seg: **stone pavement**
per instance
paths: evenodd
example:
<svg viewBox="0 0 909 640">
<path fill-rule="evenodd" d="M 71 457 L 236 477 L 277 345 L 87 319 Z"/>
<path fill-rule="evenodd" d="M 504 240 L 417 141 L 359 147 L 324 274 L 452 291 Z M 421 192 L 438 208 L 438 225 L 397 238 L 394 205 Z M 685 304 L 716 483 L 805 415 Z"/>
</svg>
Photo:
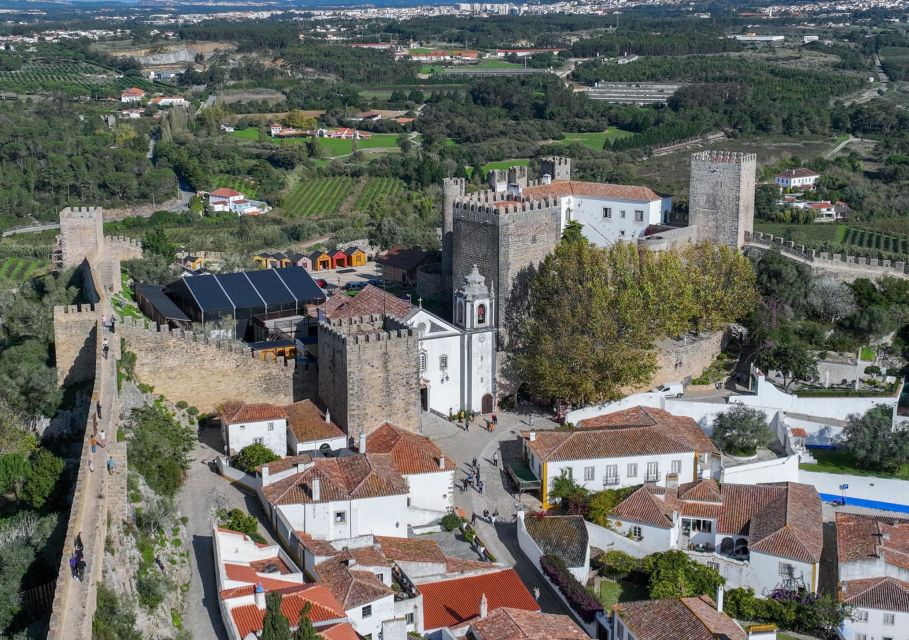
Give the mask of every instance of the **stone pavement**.
<svg viewBox="0 0 909 640">
<path fill-rule="evenodd" d="M 216 583 L 211 527 L 216 523 L 216 512 L 221 508 L 239 508 L 245 512 L 255 515 L 264 523 L 264 513 L 256 496 L 243 491 L 210 469 L 208 462 L 219 454 L 221 436 L 217 428 L 200 429 L 199 441 L 191 455 L 190 467 L 179 497 L 180 513 L 188 518 L 186 528 L 189 539 L 192 576 L 186 599 L 185 629 L 190 632 L 193 640 L 225 640 L 228 636 L 222 622 Z M 259 531 L 270 544 L 274 541 L 267 527 L 262 526 Z"/>
<path fill-rule="evenodd" d="M 518 432 L 530 429 L 529 407 L 521 406 L 522 413 L 498 412 L 498 425 L 493 433 L 485 429 L 486 420 L 480 416 L 466 432 L 462 426 L 435 415 L 423 414 L 423 434 L 432 439 L 458 467 L 455 477 L 456 490 L 454 496 L 455 506 L 464 510 L 468 518 L 476 514 L 475 528 L 498 562 L 512 565 L 530 591 L 537 585 L 542 593 L 539 602 L 543 612 L 569 614 L 566 607 L 518 546 L 513 517 L 521 503 L 529 512 L 541 508 L 537 496 L 525 494 L 518 499 L 510 479 L 504 470 L 503 463 L 521 457 Z M 483 495 L 472 487 L 463 492 L 458 488 L 474 458 L 479 462 L 481 478 L 485 484 Z M 534 408 L 531 413 L 534 428 L 554 428 L 557 424 Z M 481 517 L 484 509 L 500 512 L 495 526 Z M 493 453 L 498 450 L 500 456 L 499 467 L 493 466 Z"/>
</svg>

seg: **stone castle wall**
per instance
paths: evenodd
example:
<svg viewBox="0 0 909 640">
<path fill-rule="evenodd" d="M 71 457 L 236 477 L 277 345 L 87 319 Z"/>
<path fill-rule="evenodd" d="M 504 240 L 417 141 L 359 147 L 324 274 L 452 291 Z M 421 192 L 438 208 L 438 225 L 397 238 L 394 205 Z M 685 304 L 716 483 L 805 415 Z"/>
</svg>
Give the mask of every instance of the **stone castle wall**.
<svg viewBox="0 0 909 640">
<path fill-rule="evenodd" d="M 223 401 L 242 400 L 248 403 L 288 404 L 307 395 L 301 384 L 309 374 L 310 387 L 314 378 L 305 366 L 295 367 L 295 363 L 279 358 L 277 362 L 264 361 L 254 357 L 250 348 L 242 343 L 230 341 L 210 341 L 202 334 L 153 325 L 146 329 L 144 322 L 128 318 L 118 326 L 117 334 L 126 338 L 126 349 L 137 354 L 135 371 L 138 381 L 153 386 L 155 392 L 163 395 L 173 402 L 184 401 L 204 412 L 214 411 Z"/>
<path fill-rule="evenodd" d="M 102 225 L 102 209 L 98 207 L 66 207 L 59 213 L 60 225 L 60 236 L 65 242 L 62 253 L 62 267 L 68 268 L 80 265 L 85 258 L 94 254 L 103 247 L 104 239 Z"/>
<path fill-rule="evenodd" d="M 707 369 L 720 353 L 727 342 L 727 334 L 722 331 L 712 333 L 681 341 L 670 339 L 666 339 L 657 343 L 657 369 L 649 383 L 636 391 L 652 389 L 658 385 L 670 382 L 686 382 L 691 378 L 697 377 Z"/>
<path fill-rule="evenodd" d="M 689 194 L 689 225 L 697 227 L 700 240 L 714 242 L 739 248 L 744 245 L 745 235 L 753 230 L 756 169 L 756 155 L 750 154 L 710 151 L 692 154 L 691 160 Z"/>
<path fill-rule="evenodd" d="M 58 386 L 69 385 L 84 382 L 95 379 L 96 327 L 98 316 L 94 305 L 55 306 L 53 313 L 54 342 L 55 346 L 57 379 Z"/>
<path fill-rule="evenodd" d="M 324 322 L 319 326 L 319 396 L 331 412 L 332 418 L 350 434 L 368 433 L 387 421 L 409 430 L 418 431 L 420 427 L 419 338 L 412 328 L 394 319 L 377 315 L 371 315 Z"/>
</svg>

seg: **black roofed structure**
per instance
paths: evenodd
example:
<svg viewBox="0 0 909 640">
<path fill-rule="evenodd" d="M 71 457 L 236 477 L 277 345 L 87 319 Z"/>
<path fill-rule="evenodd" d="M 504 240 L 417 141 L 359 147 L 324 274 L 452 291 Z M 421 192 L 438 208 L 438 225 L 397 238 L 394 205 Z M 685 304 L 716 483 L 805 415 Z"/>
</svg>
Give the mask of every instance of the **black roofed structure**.
<svg viewBox="0 0 909 640">
<path fill-rule="evenodd" d="M 189 328 L 191 324 L 190 318 L 165 294 L 163 286 L 154 284 L 135 284 L 134 289 L 137 304 L 143 313 L 160 325 L 168 325 L 174 328 Z"/>
<path fill-rule="evenodd" d="M 256 315 L 281 311 L 302 313 L 307 304 L 319 304 L 325 301 L 325 295 L 313 280 L 305 268 L 294 266 L 283 268 L 224 274 L 214 274 L 181 279 L 171 283 L 165 289 L 166 294 L 192 321 L 200 323 L 220 323 L 232 318 L 236 339 L 247 339 L 251 333 L 252 318 Z"/>
</svg>

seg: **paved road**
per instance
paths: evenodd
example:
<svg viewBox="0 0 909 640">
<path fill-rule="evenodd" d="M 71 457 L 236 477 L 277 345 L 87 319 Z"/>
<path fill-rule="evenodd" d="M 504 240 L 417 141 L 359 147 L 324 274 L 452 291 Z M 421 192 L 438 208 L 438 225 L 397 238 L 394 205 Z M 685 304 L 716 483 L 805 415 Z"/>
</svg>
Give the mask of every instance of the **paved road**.
<svg viewBox="0 0 909 640">
<path fill-rule="evenodd" d="M 184 618 L 184 624 L 194 640 L 226 640 L 228 636 L 222 623 L 216 583 L 212 539 L 212 525 L 216 523 L 215 512 L 221 508 L 239 508 L 262 519 L 264 514 L 257 498 L 240 490 L 209 468 L 207 461 L 217 455 L 220 444 L 220 434 L 218 429 L 205 429 L 200 431 L 200 440 L 192 454 L 192 462 L 179 499 L 181 513 L 188 518 L 187 533 L 191 547 L 190 559 L 192 570 L 192 577 L 187 597 L 187 612 Z M 260 526 L 260 531 L 269 542 L 274 541 L 269 531 Z"/>
<path fill-rule="evenodd" d="M 543 611 L 549 613 L 570 614 L 564 604 L 518 547 L 516 536 L 516 526 L 511 519 L 519 503 L 512 491 L 509 480 L 503 469 L 503 463 L 519 455 L 518 431 L 530 429 L 527 414 L 498 413 L 498 428 L 492 433 L 481 427 L 486 422 L 482 418 L 467 431 L 457 425 L 434 415 L 423 414 L 423 433 L 432 439 L 458 467 L 455 478 L 456 484 L 460 483 L 473 459 L 477 458 L 484 483 L 484 494 L 479 494 L 473 487 L 462 493 L 458 489 L 455 494 L 455 505 L 464 510 L 468 517 L 477 513 L 475 525 L 481 538 L 499 562 L 513 565 L 523 581 L 532 592 L 534 585 L 541 589 L 540 605 Z M 542 414 L 534 412 L 533 425 L 539 428 L 553 428 L 557 425 Z M 528 512 L 538 510 L 541 506 L 535 496 L 525 495 L 520 499 Z M 494 526 L 481 518 L 483 510 L 498 510 L 501 518 Z M 493 466 L 493 452 L 500 451 L 500 467 Z"/>
<path fill-rule="evenodd" d="M 45 224 L 36 225 L 7 230 L 2 233 L 2 237 L 7 237 L 18 234 L 33 233 L 54 229 L 59 229 L 60 227 L 59 223 L 49 223 Z"/>
</svg>

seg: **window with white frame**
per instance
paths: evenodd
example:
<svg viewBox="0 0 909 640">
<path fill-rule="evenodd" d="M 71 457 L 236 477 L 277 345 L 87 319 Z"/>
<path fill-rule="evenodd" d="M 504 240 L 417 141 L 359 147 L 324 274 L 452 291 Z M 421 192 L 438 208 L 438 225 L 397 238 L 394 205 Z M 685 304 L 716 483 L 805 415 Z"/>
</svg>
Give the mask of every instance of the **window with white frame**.
<svg viewBox="0 0 909 640">
<path fill-rule="evenodd" d="M 861 609 L 856 609 L 853 614 L 854 620 L 860 622 L 867 622 L 869 618 L 869 611 Z"/>
<path fill-rule="evenodd" d="M 346 522 L 346 511 L 339 511 L 335 513 L 334 519 L 335 523 L 342 524 Z"/>
<path fill-rule="evenodd" d="M 883 615 L 883 625 L 895 625 L 895 613 L 886 613 L 886 611 Z"/>
<path fill-rule="evenodd" d="M 448 366 L 448 356 L 446 355 L 440 355 L 439 360 L 439 366 L 440 370 L 444 371 L 447 370 Z"/>
<path fill-rule="evenodd" d="M 584 481 L 593 481 L 595 478 L 595 466 L 586 466 L 584 470 Z"/>
<path fill-rule="evenodd" d="M 628 478 L 636 478 L 638 471 L 638 465 L 635 463 L 629 463 L 627 466 L 627 474 Z"/>
<path fill-rule="evenodd" d="M 414 613 L 410 612 L 412 613 L 405 613 L 405 624 L 410 625 L 414 624 Z"/>
<path fill-rule="evenodd" d="M 635 216 L 635 222 L 643 222 L 644 218 L 644 211 L 642 210 L 635 210 L 634 214 Z"/>
<path fill-rule="evenodd" d="M 612 219 L 612 212 L 611 208 L 605 207 L 604 207 L 602 211 L 603 216 L 602 214 L 603 219 L 610 220 Z"/>
<path fill-rule="evenodd" d="M 794 574 L 794 566 L 789 563 L 780 562 L 778 569 L 780 576 L 788 577 L 792 577 Z"/>
<path fill-rule="evenodd" d="M 269 431 L 273 431 L 274 429 L 274 422 L 269 422 L 267 427 Z"/>
<path fill-rule="evenodd" d="M 605 473 L 604 484 L 609 485 L 618 484 L 618 465 L 607 465 L 605 469 Z"/>
<path fill-rule="evenodd" d="M 682 461 L 680 460 L 671 460 L 671 473 L 677 474 L 681 473 Z"/>
</svg>

